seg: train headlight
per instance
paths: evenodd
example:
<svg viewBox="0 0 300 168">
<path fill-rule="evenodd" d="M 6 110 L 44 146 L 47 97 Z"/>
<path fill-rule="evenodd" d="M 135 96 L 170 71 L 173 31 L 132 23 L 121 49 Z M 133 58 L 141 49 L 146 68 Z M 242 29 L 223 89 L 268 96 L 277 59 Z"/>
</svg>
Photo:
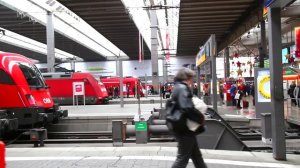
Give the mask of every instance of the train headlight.
<svg viewBox="0 0 300 168">
<path fill-rule="evenodd" d="M 34 98 L 31 94 L 27 94 L 26 97 L 31 107 L 32 106 L 36 106 L 36 102 Z"/>
</svg>

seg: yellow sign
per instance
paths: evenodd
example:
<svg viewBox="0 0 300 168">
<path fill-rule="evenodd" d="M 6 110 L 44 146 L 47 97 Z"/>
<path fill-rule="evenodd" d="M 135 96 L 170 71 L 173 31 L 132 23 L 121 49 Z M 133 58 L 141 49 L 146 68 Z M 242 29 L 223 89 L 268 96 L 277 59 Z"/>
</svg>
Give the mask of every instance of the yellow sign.
<svg viewBox="0 0 300 168">
<path fill-rule="evenodd" d="M 263 17 L 266 17 L 268 13 L 268 10 L 265 6 L 263 9 Z"/>
<path fill-rule="evenodd" d="M 201 65 L 206 59 L 206 55 L 204 54 L 202 54 L 199 59 L 197 56 L 197 66 Z"/>
<path fill-rule="evenodd" d="M 269 91 L 266 91 L 265 86 L 267 84 L 270 82 L 270 76 L 264 76 L 264 78 L 263 76 L 258 84 L 258 90 L 260 94 L 260 95 L 266 99 L 271 99 L 271 95 Z"/>
</svg>

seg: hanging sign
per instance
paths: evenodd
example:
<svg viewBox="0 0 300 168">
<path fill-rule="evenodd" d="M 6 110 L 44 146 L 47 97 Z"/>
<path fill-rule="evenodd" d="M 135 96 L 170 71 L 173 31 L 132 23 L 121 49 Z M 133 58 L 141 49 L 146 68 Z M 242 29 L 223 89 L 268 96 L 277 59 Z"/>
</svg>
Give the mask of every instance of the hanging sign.
<svg viewBox="0 0 300 168">
<path fill-rule="evenodd" d="M 196 66 L 200 66 L 206 59 L 206 52 L 205 48 L 202 48 L 198 53 L 196 57 Z"/>
</svg>

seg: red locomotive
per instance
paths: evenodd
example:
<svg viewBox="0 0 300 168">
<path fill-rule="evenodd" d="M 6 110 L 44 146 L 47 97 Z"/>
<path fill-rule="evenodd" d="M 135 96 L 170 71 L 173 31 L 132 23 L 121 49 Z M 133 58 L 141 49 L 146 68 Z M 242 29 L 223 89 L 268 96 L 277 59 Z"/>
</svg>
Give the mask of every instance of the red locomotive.
<svg viewBox="0 0 300 168">
<path fill-rule="evenodd" d="M 106 89 L 104 85 L 100 80 L 96 78 L 91 74 L 89 73 L 75 72 L 73 73 L 47 73 L 43 74 L 44 77 L 47 85 L 49 86 L 51 95 L 52 95 L 54 102 L 55 102 L 61 105 L 69 105 L 73 104 L 73 82 L 84 82 L 85 98 L 85 103 L 88 104 L 104 104 L 108 103 L 108 94 Z M 78 97 L 80 103 L 81 102 L 83 101 L 83 97 Z"/>
<path fill-rule="evenodd" d="M 1 131 L 7 131 L 12 130 L 26 126 L 33 126 L 40 123 L 44 124 L 48 122 L 58 121 L 59 118 L 63 116 L 67 116 L 67 111 L 62 111 L 58 109 L 58 106 L 55 106 L 51 96 L 42 76 L 40 72 L 36 67 L 32 61 L 28 58 L 18 54 L 0 52 L 0 114 L 1 120 L 6 120 L 6 122 L 0 122 L 6 125 L 1 125 Z"/>
</svg>

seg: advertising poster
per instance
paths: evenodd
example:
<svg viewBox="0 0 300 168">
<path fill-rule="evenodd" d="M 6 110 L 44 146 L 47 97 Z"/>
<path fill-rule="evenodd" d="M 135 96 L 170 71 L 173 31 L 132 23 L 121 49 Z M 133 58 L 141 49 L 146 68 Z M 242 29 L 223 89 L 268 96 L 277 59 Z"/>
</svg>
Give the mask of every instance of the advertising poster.
<svg viewBox="0 0 300 168">
<path fill-rule="evenodd" d="M 270 79 L 270 71 L 268 70 L 260 70 L 262 71 L 258 71 L 257 81 L 257 85 L 256 90 L 258 102 L 271 102 L 271 98 Z"/>
<path fill-rule="evenodd" d="M 300 56 L 300 27 L 296 27 L 295 30 L 295 54 L 296 58 L 298 58 L 299 60 Z"/>
</svg>

